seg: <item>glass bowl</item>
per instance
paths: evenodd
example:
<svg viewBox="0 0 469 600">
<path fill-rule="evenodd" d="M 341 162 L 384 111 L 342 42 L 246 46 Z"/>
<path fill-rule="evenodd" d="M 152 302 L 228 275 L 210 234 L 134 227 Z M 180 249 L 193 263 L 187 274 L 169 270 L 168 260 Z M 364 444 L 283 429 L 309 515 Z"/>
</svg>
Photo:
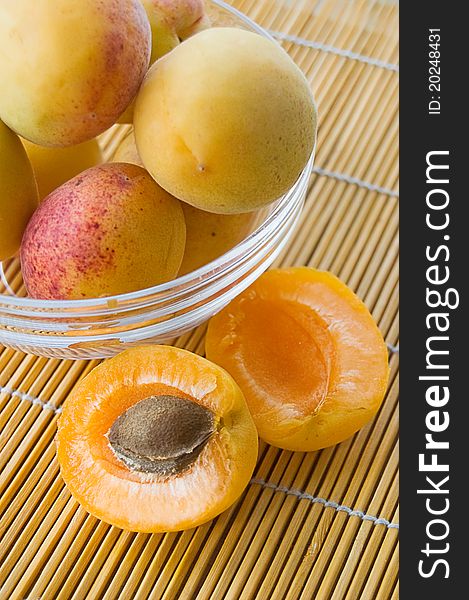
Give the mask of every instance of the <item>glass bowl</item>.
<svg viewBox="0 0 469 600">
<path fill-rule="evenodd" d="M 206 321 L 246 288 L 270 266 L 286 243 L 293 231 L 302 210 L 313 163 L 313 155 L 295 184 L 284 196 L 262 211 L 261 222 L 247 238 L 217 259 L 193 272 L 163 284 L 134 292 L 108 297 L 69 301 L 35 300 L 24 296 L 18 258 L 0 264 L 0 344 L 32 354 L 67 359 L 88 359 L 109 357 L 132 345 L 144 343 L 166 343 Z M 213 24 L 220 26 L 236 26 L 251 30 L 268 37 L 267 33 L 241 13 L 220 0 L 212 0 L 206 5 Z"/>
</svg>

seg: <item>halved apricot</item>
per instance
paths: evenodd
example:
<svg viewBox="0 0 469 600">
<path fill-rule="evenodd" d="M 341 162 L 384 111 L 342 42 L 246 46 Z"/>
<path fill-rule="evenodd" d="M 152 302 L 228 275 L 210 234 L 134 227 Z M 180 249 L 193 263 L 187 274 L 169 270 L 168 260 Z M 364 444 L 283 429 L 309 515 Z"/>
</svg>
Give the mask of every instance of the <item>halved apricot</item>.
<svg viewBox="0 0 469 600">
<path fill-rule="evenodd" d="M 311 451 L 330 446 L 346 439 L 369 421 L 378 410 L 386 391 L 388 376 L 387 350 L 382 335 L 365 305 L 348 287 L 332 274 L 304 267 L 268 271 L 210 321 L 206 339 L 206 354 L 209 359 L 224 367 L 234 378 L 243 391 L 261 438 L 273 445 L 290 450 Z"/>
<path fill-rule="evenodd" d="M 178 348 L 166 346 L 140 346 L 128 350 L 102 363 L 80 382 L 67 400 L 58 424 L 57 443 L 59 464 L 64 481 L 77 501 L 94 516 L 127 530 L 145 532 L 175 531 L 191 528 L 212 519 L 232 504 L 248 484 L 256 462 L 258 445 L 257 433 L 242 393 L 229 374 L 220 367 L 199 356 Z"/>
</svg>

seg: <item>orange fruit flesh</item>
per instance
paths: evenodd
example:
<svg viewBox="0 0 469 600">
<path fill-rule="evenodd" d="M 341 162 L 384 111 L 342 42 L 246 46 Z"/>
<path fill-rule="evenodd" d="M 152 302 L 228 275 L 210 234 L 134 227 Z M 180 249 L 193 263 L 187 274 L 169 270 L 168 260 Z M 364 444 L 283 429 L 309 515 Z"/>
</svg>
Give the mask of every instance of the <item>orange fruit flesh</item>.
<svg viewBox="0 0 469 600">
<path fill-rule="evenodd" d="M 269 271 L 210 321 L 206 341 L 207 357 L 227 369 L 243 390 L 261 438 L 274 445 L 291 450 L 311 451 L 338 443 L 354 433 L 376 413 L 385 394 L 388 376 L 387 350 L 381 334 L 366 307 L 347 286 L 331 274 L 304 267 Z"/>
<path fill-rule="evenodd" d="M 65 404 L 63 413 L 59 420 L 57 439 L 58 455 L 62 475 L 73 496 L 92 514 L 105 521 L 131 531 L 153 532 L 174 531 L 190 528 L 212 519 L 235 501 L 248 483 L 257 460 L 257 434 L 242 394 L 230 376 L 221 369 L 202 358 L 180 349 L 163 346 L 133 348 L 105 362 L 92 371 L 75 389 Z M 144 398 L 160 395 L 174 395 L 192 400 L 211 410 L 215 414 L 216 430 L 190 468 L 174 476 L 161 477 L 131 470 L 113 453 L 106 436 L 115 420 L 132 405 Z"/>
</svg>

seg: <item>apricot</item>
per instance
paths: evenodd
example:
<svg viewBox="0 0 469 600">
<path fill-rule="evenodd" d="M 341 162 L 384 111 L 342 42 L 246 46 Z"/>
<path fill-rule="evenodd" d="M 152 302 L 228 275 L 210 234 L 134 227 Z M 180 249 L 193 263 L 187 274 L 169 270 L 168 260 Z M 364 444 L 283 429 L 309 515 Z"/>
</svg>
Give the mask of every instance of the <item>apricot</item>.
<svg viewBox="0 0 469 600">
<path fill-rule="evenodd" d="M 17 0 L 0 4 L 0 78 L 2 82 L 2 92 L 0 96 L 0 116 L 6 124 L 23 137 L 39 145 L 52 146 L 68 146 L 91 139 L 112 125 L 135 97 L 149 64 L 151 48 L 151 30 L 145 11 L 139 0 L 109 0 L 105 2 L 58 0 L 51 2 L 47 0 Z"/>
<path fill-rule="evenodd" d="M 144 168 L 143 163 L 138 153 L 133 132 L 131 131 L 122 141 L 119 145 L 113 157 L 113 161 L 118 162 L 124 162 L 128 163 L 135 164 Z"/>
<path fill-rule="evenodd" d="M 185 223 L 180 203 L 156 184 L 143 168 L 121 162 L 96 166 L 83 172 L 58 188 L 43 201 L 30 220 L 24 235 L 20 255 L 24 282 L 30 297 L 47 299 L 75 299 L 104 296 L 130 292 L 164 282 L 176 276 L 183 257 L 185 241 Z"/>
<path fill-rule="evenodd" d="M 152 31 L 152 43 L 151 64 L 178 45 L 181 41 L 210 26 L 210 20 L 206 14 L 203 0 L 141 0 L 146 11 Z"/>
<path fill-rule="evenodd" d="M 181 41 L 210 26 L 210 19 L 206 14 L 203 0 L 142 0 L 150 24 L 152 35 L 152 45 L 150 65 L 177 46 Z M 133 122 L 135 103 L 134 101 L 119 118 L 118 123 L 129 124 Z"/>
<path fill-rule="evenodd" d="M 209 322 L 206 340 L 206 354 L 209 359 L 224 367 L 235 379 L 244 393 L 261 438 L 273 445 L 290 450 L 312 451 L 336 444 L 346 439 L 367 423 L 376 413 L 385 395 L 389 371 L 387 349 L 379 330 L 365 305 L 348 287 L 332 274 L 304 267 L 268 271 Z"/>
<path fill-rule="evenodd" d="M 180 276 L 193 271 L 219 257 L 232 248 L 254 230 L 259 220 L 259 214 L 254 212 L 226 215 L 205 212 L 183 202 L 181 204 L 184 214 L 186 225 L 186 245 L 183 260 L 179 272 Z M 114 160 L 128 162 L 134 164 L 143 165 L 136 146 L 134 134 L 130 133 L 120 144 L 114 156 Z"/>
<path fill-rule="evenodd" d="M 77 145 L 59 148 L 40 146 L 26 140 L 22 141 L 31 162 L 38 186 L 40 200 L 44 199 L 48 194 L 73 177 L 83 171 L 102 162 L 102 154 L 96 138 Z"/>
<path fill-rule="evenodd" d="M 312 153 L 316 132 L 316 108 L 307 80 L 289 56 L 274 42 L 254 33 L 228 27 L 207 29 L 189 38 L 160 59 L 149 69 L 136 100 L 134 118 L 135 135 L 138 150 L 145 167 L 160 185 L 174 196 L 200 209 L 223 214 L 247 212 L 263 206 L 277 199 L 294 184 Z"/>
<path fill-rule="evenodd" d="M 22 236 L 28 222 L 38 203 L 38 191 L 32 168 L 29 160 L 18 136 L 0 121 L 0 262 L 15 255 L 20 247 Z"/>
<path fill-rule="evenodd" d="M 189 273 L 221 256 L 247 237 L 255 228 L 259 215 L 255 212 L 235 214 L 221 214 L 209 213 L 181 202 L 186 224 L 186 245 L 182 263 L 179 272 L 179 276 Z"/>
<path fill-rule="evenodd" d="M 89 512 L 100 519 L 127 530 L 143 532 L 177 531 L 191 528 L 211 520 L 234 503 L 249 482 L 256 463 L 258 446 L 257 433 L 242 393 L 234 381 L 223 369 L 201 357 L 179 348 L 155 345 L 132 348 L 100 364 L 76 386 L 66 401 L 58 423 L 57 448 L 61 474 L 73 497 Z"/>
</svg>

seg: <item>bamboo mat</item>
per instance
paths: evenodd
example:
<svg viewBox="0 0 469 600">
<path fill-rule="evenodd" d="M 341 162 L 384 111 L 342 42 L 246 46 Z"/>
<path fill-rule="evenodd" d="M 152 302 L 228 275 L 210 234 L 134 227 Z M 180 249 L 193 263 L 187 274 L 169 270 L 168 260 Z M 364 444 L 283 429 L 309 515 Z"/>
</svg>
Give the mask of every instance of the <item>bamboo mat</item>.
<svg viewBox="0 0 469 600">
<path fill-rule="evenodd" d="M 254 478 L 237 504 L 210 524 L 180 534 L 150 535 L 128 533 L 95 520 L 74 502 L 60 478 L 53 441 L 58 408 L 78 381 L 98 363 L 38 358 L 0 347 L 1 498 L 0 503 L 0 599 L 128 599 L 132 598 L 265 599 L 393 599 L 398 597 L 398 339 L 398 86 L 397 5 L 389 0 L 236 0 L 232 3 L 274 34 L 306 74 L 313 86 L 320 113 L 319 145 L 302 222 L 277 264 L 313 266 L 334 271 L 358 293 L 372 311 L 389 345 L 391 373 L 387 397 L 375 421 L 346 442 L 320 452 L 306 454 L 286 452 L 263 444 Z M 177 340 L 176 345 L 203 353 L 204 326 Z M 113 142 L 109 136 L 103 138 L 109 154 Z"/>
</svg>

